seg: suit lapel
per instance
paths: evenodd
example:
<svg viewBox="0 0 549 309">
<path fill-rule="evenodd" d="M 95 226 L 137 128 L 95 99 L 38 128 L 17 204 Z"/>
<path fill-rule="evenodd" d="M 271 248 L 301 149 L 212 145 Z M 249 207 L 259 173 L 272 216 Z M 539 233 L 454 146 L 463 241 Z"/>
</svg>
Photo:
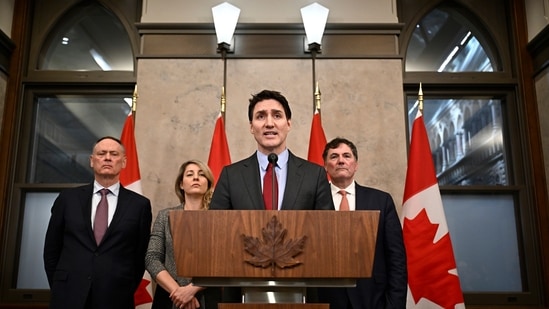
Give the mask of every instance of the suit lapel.
<svg viewBox="0 0 549 309">
<path fill-rule="evenodd" d="M 355 182 L 356 202 L 356 209 L 359 210 L 372 210 L 376 208 L 371 207 L 372 204 L 369 198 L 368 190 L 365 188 L 359 185 Z"/>
<path fill-rule="evenodd" d="M 121 184 L 120 186 L 116 209 L 110 224 L 103 239 L 107 239 L 112 232 L 119 224 L 124 215 L 128 209 L 131 203 L 127 188 L 126 190 Z"/>
<path fill-rule="evenodd" d="M 82 214 L 82 219 L 84 223 L 87 227 L 89 237 L 92 241 L 93 244 L 95 244 L 95 239 L 91 222 L 92 197 L 94 193 L 93 190 L 93 183 L 86 186 L 81 187 L 81 191 L 79 195 L 79 202 L 81 206 Z"/>
<path fill-rule="evenodd" d="M 241 174 L 242 180 L 245 185 L 247 191 L 247 195 L 251 198 L 252 207 L 256 209 L 260 209 L 264 208 L 263 197 L 261 187 L 261 182 L 259 169 L 259 165 L 256 153 L 255 153 L 243 162 L 244 169 Z"/>
<path fill-rule="evenodd" d="M 288 210 L 292 210 L 297 198 L 300 187 L 303 181 L 303 175 L 301 169 L 302 163 L 297 160 L 293 154 L 289 152 L 288 162 L 288 166 L 286 184 L 281 209 Z"/>
</svg>

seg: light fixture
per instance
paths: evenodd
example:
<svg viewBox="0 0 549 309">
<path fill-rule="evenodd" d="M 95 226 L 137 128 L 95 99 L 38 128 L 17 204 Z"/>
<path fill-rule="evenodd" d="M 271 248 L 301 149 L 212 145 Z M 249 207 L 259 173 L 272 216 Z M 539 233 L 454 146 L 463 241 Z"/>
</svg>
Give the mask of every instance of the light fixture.
<svg viewBox="0 0 549 309">
<path fill-rule="evenodd" d="M 306 51 L 319 53 L 320 51 L 322 38 L 325 28 L 328 16 L 329 9 L 315 2 L 305 7 L 301 8 L 301 14 L 306 34 Z"/>
<path fill-rule="evenodd" d="M 227 2 L 225 2 L 212 8 L 212 12 L 217 39 L 218 51 L 223 53 L 230 52 L 231 48 L 233 44 L 233 36 L 240 13 L 240 9 L 232 5 Z"/>
</svg>

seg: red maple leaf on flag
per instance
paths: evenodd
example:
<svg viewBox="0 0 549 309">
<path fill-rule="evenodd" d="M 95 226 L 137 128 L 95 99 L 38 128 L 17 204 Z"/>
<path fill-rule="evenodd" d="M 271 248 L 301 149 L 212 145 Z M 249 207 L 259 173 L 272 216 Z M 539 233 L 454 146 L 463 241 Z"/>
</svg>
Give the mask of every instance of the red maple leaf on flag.
<svg viewBox="0 0 549 309">
<path fill-rule="evenodd" d="M 460 287 L 458 276 L 450 273 L 449 271 L 455 271 L 456 266 L 449 234 L 444 235 L 440 240 L 435 243 L 433 241 L 438 228 L 438 224 L 432 224 L 427 215 L 425 208 L 413 219 L 404 218 L 403 232 L 407 253 L 407 262 L 409 278 L 414 278 L 414 280 L 409 280 L 409 288 L 416 304 L 422 298 L 427 299 L 439 305 L 443 308 L 455 308 L 456 305 L 464 302 Z"/>
<path fill-rule="evenodd" d="M 152 303 L 152 299 L 150 294 L 148 290 L 147 291 L 147 287 L 150 283 L 150 280 L 144 279 L 142 279 L 137 290 L 136 291 L 134 295 L 134 298 L 135 306 L 138 306 L 144 304 Z"/>
</svg>

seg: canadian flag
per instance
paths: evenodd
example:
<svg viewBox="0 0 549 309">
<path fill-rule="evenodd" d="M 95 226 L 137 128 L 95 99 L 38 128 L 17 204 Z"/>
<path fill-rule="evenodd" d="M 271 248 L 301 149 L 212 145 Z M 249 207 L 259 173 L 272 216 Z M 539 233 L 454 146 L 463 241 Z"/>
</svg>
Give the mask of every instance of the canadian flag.
<svg viewBox="0 0 549 309">
<path fill-rule="evenodd" d="M 224 166 L 231 164 L 231 160 L 230 155 L 225 129 L 223 118 L 221 112 L 217 118 L 214 131 L 212 138 L 209 156 L 208 161 L 208 165 L 212 171 L 216 184 L 220 174 Z"/>
<path fill-rule="evenodd" d="M 407 173 L 403 200 L 402 217 L 403 235 L 407 258 L 408 280 L 408 289 L 407 308 L 465 308 L 464 301 L 459 279 L 451 241 L 445 216 L 433 162 L 427 133 L 421 112 L 418 113 L 413 123 Z"/>
<path fill-rule="evenodd" d="M 142 194 L 141 180 L 139 166 L 134 130 L 134 123 L 133 114 L 130 113 L 125 122 L 120 139 L 126 150 L 127 162 L 126 167 L 120 172 L 120 182 L 124 187 L 137 193 Z M 148 272 L 145 270 L 143 278 L 137 290 L 134 295 L 134 301 L 137 309 L 150 309 L 152 304 L 152 291 L 151 278 Z"/>
<path fill-rule="evenodd" d="M 315 163 L 319 165 L 324 166 L 324 162 L 322 156 L 325 146 L 327 142 L 324 131 L 322 125 L 321 118 L 321 114 L 317 108 L 313 116 L 311 127 L 309 144 L 308 155 L 308 161 Z"/>
</svg>

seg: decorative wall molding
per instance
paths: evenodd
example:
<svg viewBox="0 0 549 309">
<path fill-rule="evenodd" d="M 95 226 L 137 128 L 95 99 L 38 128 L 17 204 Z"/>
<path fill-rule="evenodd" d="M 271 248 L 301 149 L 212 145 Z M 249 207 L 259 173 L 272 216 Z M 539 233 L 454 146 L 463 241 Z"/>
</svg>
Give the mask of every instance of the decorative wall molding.
<svg viewBox="0 0 549 309">
<path fill-rule="evenodd" d="M 322 51 L 316 58 L 353 58 L 360 59 L 383 58 L 400 58 L 399 36 L 404 24 L 327 24 L 322 43 Z M 138 58 L 218 58 L 215 30 L 213 24 L 162 24 L 140 23 L 137 26 L 141 39 L 141 46 Z M 238 24 L 234 37 L 234 53 L 227 54 L 227 58 L 289 58 L 293 59 L 310 58 L 310 54 L 305 52 L 305 32 L 302 24 Z"/>
</svg>

